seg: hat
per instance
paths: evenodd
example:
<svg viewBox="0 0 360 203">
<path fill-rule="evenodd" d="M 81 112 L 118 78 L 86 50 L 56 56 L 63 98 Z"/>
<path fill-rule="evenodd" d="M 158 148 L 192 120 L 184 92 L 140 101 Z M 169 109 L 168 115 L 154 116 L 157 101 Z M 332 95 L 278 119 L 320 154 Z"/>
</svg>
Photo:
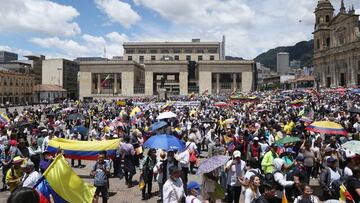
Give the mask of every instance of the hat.
<svg viewBox="0 0 360 203">
<path fill-rule="evenodd" d="M 253 140 L 254 141 L 259 141 L 259 138 L 258 137 L 254 137 Z"/>
<path fill-rule="evenodd" d="M 44 150 L 42 154 L 46 154 L 51 153 L 47 150 Z"/>
<path fill-rule="evenodd" d="M 40 131 L 42 132 L 48 132 L 47 129 L 43 129 L 43 130 Z"/>
<path fill-rule="evenodd" d="M 22 163 L 23 161 L 23 160 L 20 156 L 16 156 L 15 158 L 14 156 L 12 163 L 15 164 Z"/>
<path fill-rule="evenodd" d="M 161 151 L 159 156 L 160 156 L 161 161 L 162 160 L 165 160 L 166 158 L 166 153 L 163 151 Z"/>
<path fill-rule="evenodd" d="M 192 181 L 188 183 L 187 186 L 187 190 L 193 190 L 191 189 L 200 190 L 200 186 L 197 182 L 193 181 Z"/>
<path fill-rule="evenodd" d="M 337 162 L 337 158 L 336 160 L 335 158 L 331 156 L 327 159 L 327 163 L 333 163 Z"/>
<path fill-rule="evenodd" d="M 30 160 L 26 161 L 25 160 L 21 166 L 23 168 L 34 167 L 35 166 L 33 162 Z"/>
<path fill-rule="evenodd" d="M 277 147 L 276 148 L 279 146 L 275 143 L 272 143 L 271 146 L 273 148 Z"/>
<path fill-rule="evenodd" d="M 297 152 L 293 151 L 293 149 L 292 148 L 288 148 L 287 147 L 286 152 L 289 153 L 295 154 Z"/>
<path fill-rule="evenodd" d="M 236 158 L 241 157 L 241 152 L 237 150 L 233 152 L 233 157 Z"/>
</svg>

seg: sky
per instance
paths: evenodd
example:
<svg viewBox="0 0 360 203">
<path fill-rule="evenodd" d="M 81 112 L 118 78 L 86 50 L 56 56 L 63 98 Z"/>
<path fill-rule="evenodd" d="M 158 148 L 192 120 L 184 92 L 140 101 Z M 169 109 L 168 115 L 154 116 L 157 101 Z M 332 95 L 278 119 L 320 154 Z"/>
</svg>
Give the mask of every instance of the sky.
<svg viewBox="0 0 360 203">
<path fill-rule="evenodd" d="M 65 58 L 72 59 L 83 56 L 98 56 L 103 57 L 106 49 L 106 57 L 121 56 L 123 52 L 122 43 L 129 41 L 189 41 L 193 38 L 199 38 L 203 41 L 221 41 L 223 35 L 226 35 L 226 55 L 241 57 L 248 59 L 252 59 L 261 53 L 277 46 L 289 46 L 301 41 L 311 39 L 315 20 L 314 11 L 318 1 L 314 0 L 50 0 L 0 0 L 0 50 L 16 52 L 21 56 L 32 54 L 41 54 L 49 58 Z M 360 0 L 344 0 L 347 9 L 353 4 L 357 14 L 360 14 Z M 331 0 L 337 15 L 340 7 L 340 0 Z"/>
</svg>

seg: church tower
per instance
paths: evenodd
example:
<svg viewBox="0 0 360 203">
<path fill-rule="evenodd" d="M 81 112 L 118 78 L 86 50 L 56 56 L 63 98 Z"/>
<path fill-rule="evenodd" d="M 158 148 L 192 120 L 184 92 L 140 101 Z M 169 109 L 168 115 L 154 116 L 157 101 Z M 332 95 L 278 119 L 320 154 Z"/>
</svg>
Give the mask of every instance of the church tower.
<svg viewBox="0 0 360 203">
<path fill-rule="evenodd" d="M 316 8 L 314 13 L 316 18 L 315 28 L 313 33 L 314 37 L 314 52 L 325 50 L 326 48 L 331 46 L 330 37 L 330 32 L 329 25 L 333 17 L 334 13 L 334 9 L 330 1 L 328 0 L 319 0 Z"/>
</svg>

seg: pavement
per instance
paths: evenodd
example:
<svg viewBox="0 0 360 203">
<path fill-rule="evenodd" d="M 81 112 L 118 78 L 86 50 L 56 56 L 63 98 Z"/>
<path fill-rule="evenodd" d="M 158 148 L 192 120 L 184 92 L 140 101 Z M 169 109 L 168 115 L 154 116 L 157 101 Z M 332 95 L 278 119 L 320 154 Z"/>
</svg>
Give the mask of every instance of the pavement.
<svg viewBox="0 0 360 203">
<path fill-rule="evenodd" d="M 124 178 L 120 179 L 116 177 L 110 179 L 110 187 L 109 192 L 110 196 L 108 202 L 111 203 L 138 203 L 142 202 L 157 203 L 159 199 L 157 196 L 159 190 L 157 182 L 153 182 L 152 193 L 156 193 L 151 199 L 144 201 L 141 200 L 141 192 L 137 184 L 140 178 L 140 174 L 138 168 L 136 173 L 133 178 L 133 182 L 136 183 L 133 187 L 129 188 L 126 186 Z M 82 164 L 86 166 L 83 168 L 73 168 L 76 173 L 85 181 L 90 184 L 93 184 L 93 179 L 89 176 L 91 169 L 95 163 L 95 161 L 84 161 L 83 159 Z M 321 189 L 316 179 L 311 179 L 310 184 L 314 190 L 315 195 L 321 195 Z M 202 179 L 200 175 L 189 174 L 189 181 L 195 181 L 200 184 Z M 0 203 L 5 202 L 10 194 L 9 190 L 4 192 L 0 192 Z M 244 197 L 242 194 L 239 202 L 244 203 Z M 202 156 L 205 157 L 207 153 L 203 151 Z M 99 199 L 99 203 L 102 202 L 101 196 Z M 68 159 L 69 164 L 71 159 Z M 2 179 L 2 173 L 0 176 Z M 221 202 L 219 199 L 217 202 Z M 77 161 L 74 163 L 77 164 Z"/>
</svg>

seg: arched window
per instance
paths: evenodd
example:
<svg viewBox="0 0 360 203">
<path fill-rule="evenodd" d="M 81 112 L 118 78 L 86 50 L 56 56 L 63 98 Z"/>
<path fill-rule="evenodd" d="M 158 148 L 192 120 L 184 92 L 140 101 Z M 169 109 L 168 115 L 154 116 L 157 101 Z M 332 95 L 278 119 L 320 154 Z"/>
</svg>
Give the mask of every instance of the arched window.
<svg viewBox="0 0 360 203">
<path fill-rule="evenodd" d="M 326 15 L 326 22 L 329 22 L 330 20 L 330 19 L 329 15 Z"/>
<path fill-rule="evenodd" d="M 321 40 L 317 39 L 316 44 L 316 48 L 319 49 L 320 49 L 320 41 Z"/>
</svg>

